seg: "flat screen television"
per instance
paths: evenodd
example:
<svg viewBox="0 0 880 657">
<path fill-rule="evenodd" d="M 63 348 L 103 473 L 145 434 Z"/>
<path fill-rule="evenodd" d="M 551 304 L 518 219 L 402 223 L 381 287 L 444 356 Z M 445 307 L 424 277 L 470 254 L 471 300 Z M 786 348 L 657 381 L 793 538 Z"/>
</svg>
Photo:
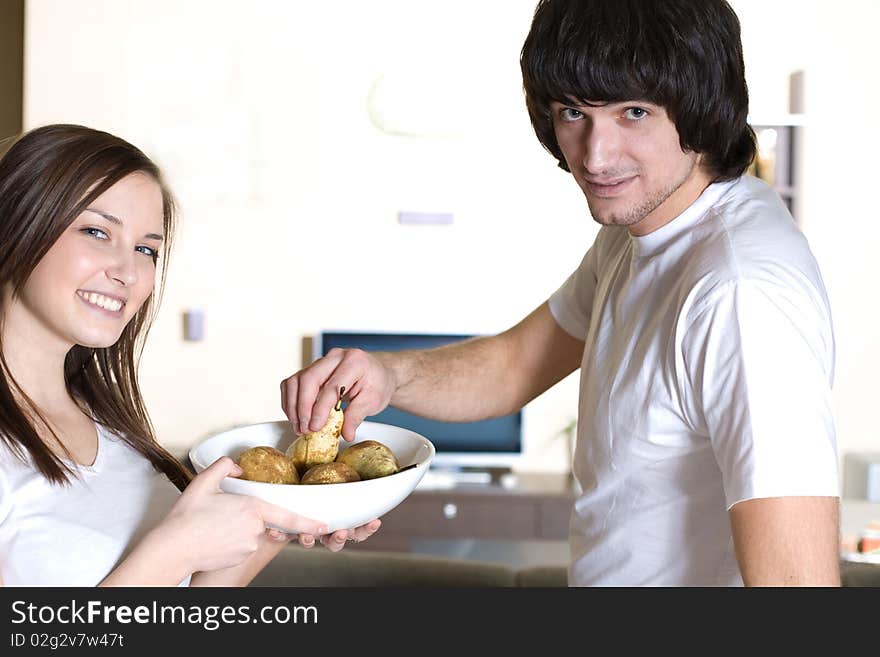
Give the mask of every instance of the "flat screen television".
<svg viewBox="0 0 880 657">
<path fill-rule="evenodd" d="M 365 419 L 410 429 L 426 437 L 435 445 L 436 453 L 432 467 L 439 469 L 507 469 L 515 465 L 522 455 L 522 411 L 498 418 L 472 422 L 445 422 L 422 417 L 391 407 Z M 431 348 L 474 337 L 467 334 L 439 334 L 338 330 L 323 330 L 313 338 L 313 357 L 325 356 L 332 348 L 358 348 L 368 351 L 394 351 Z"/>
</svg>

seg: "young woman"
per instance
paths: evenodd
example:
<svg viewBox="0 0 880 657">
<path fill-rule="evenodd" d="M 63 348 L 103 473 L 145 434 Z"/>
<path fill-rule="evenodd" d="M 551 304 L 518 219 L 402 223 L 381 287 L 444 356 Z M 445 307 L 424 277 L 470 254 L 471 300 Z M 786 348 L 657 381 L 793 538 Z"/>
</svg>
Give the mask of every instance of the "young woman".
<svg viewBox="0 0 880 657">
<path fill-rule="evenodd" d="M 300 544 L 311 547 L 317 535 L 333 551 L 341 548 L 349 534 L 360 541 L 378 529 L 378 520 L 358 529 L 327 534 L 320 524 L 254 498 L 221 493 L 222 477 L 241 474 L 237 464 L 224 456 L 195 478 L 156 441 L 137 381 L 138 359 L 160 295 L 175 225 L 174 204 L 157 168 L 140 150 L 113 135 L 80 126 L 51 124 L 20 136 L 0 161 L 0 584 L 71 586 L 110 585 L 244 585 L 283 548 L 290 536 L 264 527 L 268 523 L 298 532 Z"/>
</svg>

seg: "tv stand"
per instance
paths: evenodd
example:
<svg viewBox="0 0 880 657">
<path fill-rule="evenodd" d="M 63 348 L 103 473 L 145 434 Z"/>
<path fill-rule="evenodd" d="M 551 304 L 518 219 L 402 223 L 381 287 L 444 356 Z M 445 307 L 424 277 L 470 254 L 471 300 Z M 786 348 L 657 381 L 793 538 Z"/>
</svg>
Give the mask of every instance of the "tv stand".
<svg viewBox="0 0 880 657">
<path fill-rule="evenodd" d="M 504 467 L 436 467 L 432 466 L 419 484 L 419 489 L 448 489 L 466 485 L 485 485 L 504 486 L 506 481 L 511 477 L 511 469 Z"/>
<path fill-rule="evenodd" d="M 577 492 L 570 474 L 545 474 L 512 472 L 506 468 L 484 469 L 473 468 L 445 469 L 432 467 L 409 497 L 382 518 L 382 529 L 368 540 L 357 545 L 356 549 L 375 550 L 418 551 L 426 543 L 446 542 L 452 545 L 474 545 L 474 541 L 490 543 L 500 541 L 567 542 L 569 518 Z"/>
</svg>

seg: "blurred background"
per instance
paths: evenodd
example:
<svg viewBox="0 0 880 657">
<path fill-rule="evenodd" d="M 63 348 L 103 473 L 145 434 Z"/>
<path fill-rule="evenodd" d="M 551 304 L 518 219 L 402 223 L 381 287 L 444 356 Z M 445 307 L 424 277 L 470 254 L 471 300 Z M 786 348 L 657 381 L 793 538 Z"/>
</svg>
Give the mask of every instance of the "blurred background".
<svg viewBox="0 0 880 657">
<path fill-rule="evenodd" d="M 162 166 L 181 206 L 182 222 L 161 311 L 145 351 L 141 381 L 161 441 L 180 457 L 201 437 L 232 426 L 280 419 L 279 383 L 303 365 L 302 341 L 325 328 L 388 331 L 493 333 L 506 329 L 544 301 L 578 264 L 597 231 L 579 189 L 539 145 L 528 122 L 517 59 L 535 7 L 534 0 L 451 0 L 441 3 L 394 0 L 313 2 L 186 0 L 2 0 L 0 137 L 52 122 L 80 123 L 118 134 L 142 148 Z M 730 0 L 742 23 L 753 125 L 798 125 L 793 167 L 797 191 L 795 214 L 823 270 L 834 313 L 838 352 L 835 392 L 840 456 L 878 450 L 875 405 L 880 396 L 877 283 L 880 216 L 875 199 L 879 136 L 872 117 L 880 102 L 873 53 L 880 3 L 870 0 L 806 3 L 794 0 Z M 560 438 L 577 413 L 577 374 L 530 403 L 524 416 L 524 471 L 563 472 L 569 465 L 568 443 Z M 185 340 L 184 314 L 203 318 L 202 339 Z M 407 224 L 407 213 L 441 214 L 440 224 Z"/>
</svg>

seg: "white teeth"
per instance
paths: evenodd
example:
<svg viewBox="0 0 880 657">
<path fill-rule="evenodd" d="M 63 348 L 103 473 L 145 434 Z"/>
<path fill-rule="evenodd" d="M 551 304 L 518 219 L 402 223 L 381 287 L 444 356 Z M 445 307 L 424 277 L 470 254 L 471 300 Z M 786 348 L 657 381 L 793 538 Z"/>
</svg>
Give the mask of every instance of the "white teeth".
<svg viewBox="0 0 880 657">
<path fill-rule="evenodd" d="M 123 303 L 117 300 L 93 292 L 87 293 L 78 292 L 79 296 L 88 302 L 101 308 L 115 312 L 119 311 L 122 307 Z"/>
</svg>

